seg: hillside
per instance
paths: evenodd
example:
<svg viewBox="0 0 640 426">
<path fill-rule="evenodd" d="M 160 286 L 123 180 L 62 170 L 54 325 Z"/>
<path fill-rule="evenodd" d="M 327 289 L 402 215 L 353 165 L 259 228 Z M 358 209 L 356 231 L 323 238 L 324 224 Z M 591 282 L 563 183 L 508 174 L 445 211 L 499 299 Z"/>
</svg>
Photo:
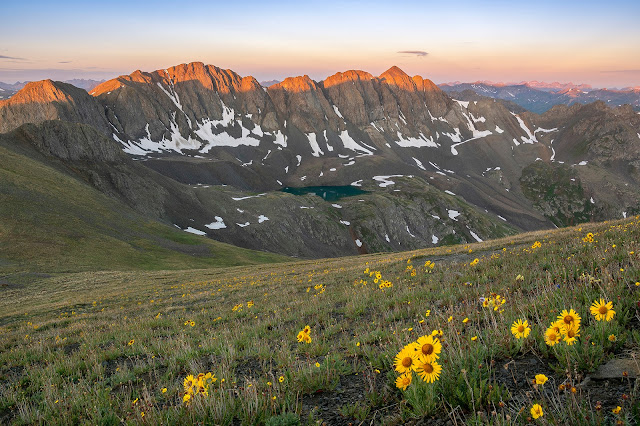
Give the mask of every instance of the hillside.
<svg viewBox="0 0 640 426">
<path fill-rule="evenodd" d="M 276 255 L 246 250 L 183 232 L 142 215 L 125 204 L 100 192 L 86 182 L 70 174 L 62 164 L 33 151 L 31 145 L 16 145 L 12 139 L 0 136 L 0 250 L 0 285 L 12 285 L 14 278 L 21 282 L 32 281 L 31 273 L 51 273 L 78 271 L 149 269 L 202 268 L 280 261 L 285 258 Z"/>
<path fill-rule="evenodd" d="M 0 378 L 0 418 L 3 423 L 114 423 L 317 424 L 383 423 L 388 424 L 476 424 L 481 423 L 526 424 L 539 403 L 543 422 L 554 424 L 584 424 L 587 417 L 603 424 L 634 424 L 640 412 L 637 385 L 638 323 L 639 219 L 634 219 L 522 235 L 470 245 L 294 263 L 210 270 L 61 273 L 51 277 L 32 277 L 27 281 L 3 284 L 0 305 Z M 438 374 L 429 384 L 415 374 L 405 391 L 398 389 L 394 358 L 405 345 L 435 331 Z M 545 331 L 563 310 L 573 309 L 582 318 L 572 343 L 545 344 Z M 612 303 L 609 321 L 597 321 L 588 307 L 601 298 Z M 517 338 L 510 330 L 515 320 L 527 320 L 527 337 Z M 213 373 L 202 389 L 189 387 L 186 378 Z M 309 343 L 296 341 L 305 326 L 309 326 Z"/>
</svg>

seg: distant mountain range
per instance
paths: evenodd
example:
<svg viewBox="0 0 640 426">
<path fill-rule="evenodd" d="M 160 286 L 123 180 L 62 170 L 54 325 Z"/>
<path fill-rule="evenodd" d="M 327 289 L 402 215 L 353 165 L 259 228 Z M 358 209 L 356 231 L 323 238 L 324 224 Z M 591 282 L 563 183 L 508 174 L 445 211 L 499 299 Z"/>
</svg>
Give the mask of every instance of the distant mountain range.
<svg viewBox="0 0 640 426">
<path fill-rule="evenodd" d="M 243 247 L 303 257 L 331 256 L 398 250 L 487 239 L 523 231 L 640 214 L 640 115 L 629 106 L 611 107 L 601 101 L 585 105 L 556 105 L 542 115 L 511 110 L 508 102 L 474 94 L 476 98 L 468 101 L 450 96 L 429 80 L 392 67 L 379 76 L 355 70 L 338 73 L 318 83 L 307 76 L 291 77 L 265 88 L 253 77 L 196 62 L 150 72 L 137 71 L 105 82 L 87 92 L 72 85 L 48 80 L 30 83 L 10 99 L 0 102 L 0 145 L 45 167 L 64 171 L 92 188 L 149 217 L 184 230 Z M 330 200 L 316 195 L 293 195 L 287 187 L 320 187 L 313 192 L 344 194 L 344 198 Z M 38 183 L 25 181 L 19 191 L 33 191 Z"/>
<path fill-rule="evenodd" d="M 560 83 L 546 83 L 533 81 L 516 84 L 490 83 L 486 82 L 464 83 L 459 82 L 440 84 L 440 88 L 454 97 L 461 99 L 469 99 L 473 96 L 472 92 L 478 95 L 512 102 L 529 111 L 541 114 L 556 105 L 571 105 L 577 103 L 585 104 L 601 100 L 611 106 L 631 105 L 635 110 L 640 111 L 640 87 L 617 90 L 613 89 L 595 89 L 588 85 L 575 85 L 571 83 L 564 84 Z"/>
</svg>

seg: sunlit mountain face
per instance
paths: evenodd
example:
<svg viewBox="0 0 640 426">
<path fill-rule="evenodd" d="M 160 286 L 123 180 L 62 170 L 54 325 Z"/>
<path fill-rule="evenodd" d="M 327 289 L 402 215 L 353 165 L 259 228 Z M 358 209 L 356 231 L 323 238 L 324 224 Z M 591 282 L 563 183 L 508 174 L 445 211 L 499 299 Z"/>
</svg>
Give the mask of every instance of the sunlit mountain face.
<svg viewBox="0 0 640 426">
<path fill-rule="evenodd" d="M 447 94 L 430 80 L 393 67 L 378 76 L 358 70 L 342 71 L 318 82 L 308 76 L 290 77 L 266 87 L 250 76 L 196 62 L 150 72 L 139 71 L 104 82 L 88 92 L 69 84 L 48 80 L 30 83 L 8 100 L 0 101 L 0 131 L 61 162 L 96 188 L 178 228 L 240 246 L 305 257 L 351 254 L 476 241 L 521 231 L 547 228 L 635 214 L 638 198 L 636 165 L 640 135 L 640 117 L 631 106 L 611 107 L 604 102 L 554 106 L 542 115 L 528 112 L 509 102 L 466 92 Z M 565 97 L 579 89 L 562 88 Z"/>
</svg>

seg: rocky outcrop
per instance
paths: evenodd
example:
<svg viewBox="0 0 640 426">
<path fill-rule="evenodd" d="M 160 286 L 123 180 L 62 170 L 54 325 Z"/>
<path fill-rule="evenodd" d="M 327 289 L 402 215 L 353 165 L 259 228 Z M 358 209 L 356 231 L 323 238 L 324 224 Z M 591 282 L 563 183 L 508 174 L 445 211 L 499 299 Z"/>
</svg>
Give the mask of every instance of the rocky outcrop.
<svg viewBox="0 0 640 426">
<path fill-rule="evenodd" d="M 29 83 L 21 90 L 9 99 L 0 102 L 0 133 L 8 132 L 26 123 L 40 123 L 47 120 L 61 120 L 70 122 L 90 124 L 103 133 L 108 133 L 109 126 L 104 114 L 102 106 L 93 99 L 86 91 L 69 84 L 50 80 Z"/>
</svg>

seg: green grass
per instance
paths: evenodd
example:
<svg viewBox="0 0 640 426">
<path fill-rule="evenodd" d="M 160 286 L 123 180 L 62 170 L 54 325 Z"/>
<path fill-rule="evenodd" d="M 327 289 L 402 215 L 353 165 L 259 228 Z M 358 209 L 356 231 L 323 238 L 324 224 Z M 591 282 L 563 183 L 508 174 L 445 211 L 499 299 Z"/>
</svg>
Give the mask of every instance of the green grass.
<svg viewBox="0 0 640 426">
<path fill-rule="evenodd" d="M 640 271 L 640 222 L 636 219 L 527 234 L 470 245 L 336 259 L 200 270 L 118 271 L 59 273 L 51 277 L 33 277 L 28 284 L 5 287 L 0 302 L 0 423 L 181 424 L 272 424 L 365 423 L 399 424 L 442 417 L 458 424 L 526 424 L 532 404 L 539 403 L 546 414 L 535 423 L 568 424 L 633 424 L 640 410 L 635 379 L 620 377 L 605 382 L 584 379 L 612 357 L 630 358 L 639 351 L 638 310 Z M 443 332 L 442 373 L 435 383 L 424 383 L 414 374 L 412 383 L 404 392 L 395 387 L 394 357 L 404 346 L 435 329 Z M 581 333 L 576 345 L 547 346 L 541 335 L 562 309 L 574 308 L 582 317 Z M 208 396 L 195 395 L 189 405 L 183 402 L 185 376 L 213 372 L 218 380 L 209 386 Z M 616 314 L 612 322 L 596 322 L 589 312 L 590 303 L 601 297 L 613 302 Z M 526 339 L 515 339 L 509 328 L 517 318 L 527 319 L 532 330 Z M 483 308 L 480 299 L 496 292 L 506 299 L 502 312 Z M 380 272 L 382 279 L 391 281 L 392 287 L 381 290 L 364 268 Z M 296 334 L 306 325 L 311 326 L 311 344 L 297 343 Z M 544 386 L 533 386 L 530 379 L 542 372 L 550 378 Z M 430 273 L 423 266 L 427 259 L 437 264 Z M 582 241 L 588 231 L 595 233 L 594 242 Z M 623 408 L 618 415 L 610 411 L 618 405 Z"/>
<path fill-rule="evenodd" d="M 141 216 L 123 204 L 100 193 L 88 185 L 60 171 L 0 146 L 0 271 L 5 274 L 24 271 L 50 273 L 107 270 L 145 270 L 207 268 L 282 261 L 288 258 L 268 253 L 246 250 L 187 233 Z M 13 276 L 12 280 L 20 280 L 20 276 Z"/>
</svg>

